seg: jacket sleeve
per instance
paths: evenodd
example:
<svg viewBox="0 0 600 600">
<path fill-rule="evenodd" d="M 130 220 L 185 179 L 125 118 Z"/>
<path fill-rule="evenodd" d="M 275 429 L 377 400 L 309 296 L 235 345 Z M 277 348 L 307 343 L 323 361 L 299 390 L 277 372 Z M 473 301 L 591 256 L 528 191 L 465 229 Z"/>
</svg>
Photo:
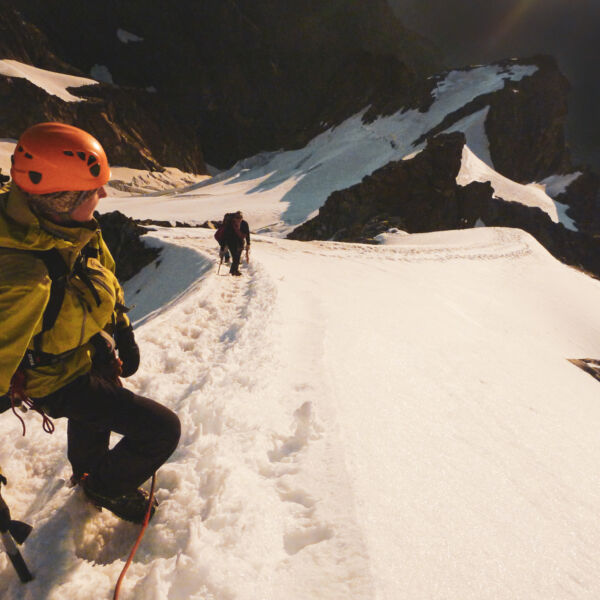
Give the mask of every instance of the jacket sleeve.
<svg viewBox="0 0 600 600">
<path fill-rule="evenodd" d="M 245 236 L 247 246 L 248 245 L 250 245 L 250 232 L 248 223 L 244 220 L 243 220 L 240 227 L 242 232 Z"/>
<path fill-rule="evenodd" d="M 0 271 L 2 275 L 0 283 L 0 395 L 7 393 L 9 388 L 11 379 L 22 359 L 33 336 L 41 330 L 43 314 L 49 299 L 50 291 L 50 278 L 41 271 L 38 284 L 33 282 L 34 278 L 25 279 L 14 269 L 24 269 L 22 264 L 11 264 L 0 259 Z"/>
<path fill-rule="evenodd" d="M 116 263 L 111 253 L 102 236 L 99 234 L 99 259 L 102 265 L 108 269 L 114 274 L 116 270 Z M 117 325 L 126 327 L 131 323 L 125 312 L 117 308 L 115 311 L 115 320 Z M 114 286 L 115 284 L 116 298 L 117 305 L 125 306 L 124 292 L 115 275 Z"/>
</svg>

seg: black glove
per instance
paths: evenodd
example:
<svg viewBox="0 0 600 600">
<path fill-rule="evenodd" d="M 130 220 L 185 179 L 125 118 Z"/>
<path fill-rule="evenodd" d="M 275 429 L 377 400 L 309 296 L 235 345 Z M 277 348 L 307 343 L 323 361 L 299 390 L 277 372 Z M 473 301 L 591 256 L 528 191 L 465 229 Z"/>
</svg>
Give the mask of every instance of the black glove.
<svg viewBox="0 0 600 600">
<path fill-rule="evenodd" d="M 0 396 L 0 413 L 2 413 L 11 408 L 11 402 L 9 397 L 8 394 L 5 394 Z"/>
<path fill-rule="evenodd" d="M 114 335 L 119 358 L 122 362 L 122 377 L 128 377 L 134 374 L 138 369 L 140 361 L 140 353 L 139 348 L 135 341 L 132 325 L 124 326 L 121 325 L 116 328 Z"/>
</svg>

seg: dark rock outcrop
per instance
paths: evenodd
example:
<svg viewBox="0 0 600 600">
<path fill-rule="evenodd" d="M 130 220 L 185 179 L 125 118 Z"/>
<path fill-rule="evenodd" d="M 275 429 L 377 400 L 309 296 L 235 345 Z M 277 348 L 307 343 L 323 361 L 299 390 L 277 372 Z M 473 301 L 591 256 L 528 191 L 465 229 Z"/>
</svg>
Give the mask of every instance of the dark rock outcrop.
<svg viewBox="0 0 600 600">
<path fill-rule="evenodd" d="M 488 111 L 485 123 L 485 130 L 489 143 L 490 154 L 496 171 L 512 180 L 522 183 L 539 181 L 553 174 L 574 171 L 565 140 L 564 131 L 567 115 L 567 100 L 569 83 L 559 70 L 554 58 L 544 56 L 538 56 L 528 59 L 500 61 L 498 64 L 507 70 L 516 65 L 537 67 L 535 73 L 518 81 L 506 79 L 503 89 L 490 93 L 480 95 L 459 109 L 449 114 L 439 123 L 415 141 L 415 146 L 437 135 L 462 119 L 487 107 Z"/>
<path fill-rule="evenodd" d="M 150 170 L 163 170 L 163 166 L 176 166 L 188 172 L 205 173 L 206 169 L 201 151 L 196 141 L 174 117 L 157 95 L 142 89 L 119 87 L 103 83 L 70 89 L 70 94 L 82 98 L 82 102 L 65 102 L 23 78 L 0 75 L 0 137 L 17 139 L 26 128 L 38 122 L 49 121 L 67 122 L 89 131 L 101 141 L 111 164 Z M 85 76 L 51 53 L 48 40 L 38 29 L 23 21 L 18 12 L 0 4 L 0 30 L 6 37 L 0 36 L 0 58 L 9 58 L 49 70 L 79 76 Z"/>
<path fill-rule="evenodd" d="M 116 263 L 116 274 L 121 282 L 128 280 L 145 266 L 149 264 L 157 258 L 160 253 L 159 249 L 146 246 L 140 238 L 147 232 L 147 228 L 141 227 L 132 219 L 117 211 L 102 214 L 94 213 L 100 225 L 103 237 Z"/>
<path fill-rule="evenodd" d="M 585 168 L 581 175 L 568 186 L 565 192 L 557 196 L 555 200 L 570 206 L 566 214 L 574 220 L 579 230 L 594 236 L 600 238 L 600 177 L 594 172 Z"/>
<path fill-rule="evenodd" d="M 559 70 L 555 61 L 550 57 L 537 57 L 529 62 L 539 68 L 534 74 L 517 82 L 507 81 L 503 89 L 493 95 L 485 127 L 490 146 L 490 154 L 495 168 L 498 172 L 515 181 L 523 183 L 538 181 L 552 174 L 567 173 L 572 169 L 564 135 L 567 113 L 567 102 L 569 83 Z"/>
<path fill-rule="evenodd" d="M 461 132 L 436 136 L 429 140 L 426 148 L 411 160 L 392 162 L 363 179 L 361 183 L 344 190 L 332 193 L 317 216 L 294 230 L 288 237 L 299 240 L 330 240 L 374 243 L 373 237 L 392 226 L 413 233 L 474 227 L 479 219 L 487 226 L 515 227 L 523 229 L 532 235 L 559 260 L 600 278 L 600 240 L 583 232 L 572 231 L 552 221 L 544 211 L 515 202 L 509 202 L 493 197 L 493 189 L 489 182 L 473 182 L 465 186 L 458 185 L 455 181 L 460 168 L 465 137 Z"/>
<path fill-rule="evenodd" d="M 372 219 L 379 216 L 388 215 L 396 220 L 398 227 L 412 233 L 459 228 L 463 226 L 458 187 L 455 180 L 460 168 L 465 137 L 460 133 L 436 136 L 429 140 L 426 149 L 410 160 L 392 162 L 363 179 L 361 183 L 344 190 L 333 192 L 319 211 L 318 216 L 298 227 L 287 237 L 300 240 L 329 239 L 341 241 L 367 241 L 368 237 L 363 232 L 364 226 Z"/>
</svg>

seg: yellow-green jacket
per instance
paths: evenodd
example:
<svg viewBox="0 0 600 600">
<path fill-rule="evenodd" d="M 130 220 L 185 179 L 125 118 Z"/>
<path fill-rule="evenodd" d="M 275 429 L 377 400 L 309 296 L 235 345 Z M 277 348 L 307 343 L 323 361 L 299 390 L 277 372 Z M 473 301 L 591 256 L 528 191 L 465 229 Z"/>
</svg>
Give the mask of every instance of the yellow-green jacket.
<svg viewBox="0 0 600 600">
<path fill-rule="evenodd" d="M 11 379 L 28 348 L 33 350 L 33 337 L 42 330 L 42 317 L 50 296 L 51 280 L 42 259 L 21 250 L 48 250 L 55 247 L 71 270 L 81 250 L 87 243 L 98 251 L 98 258 L 87 258 L 88 274 L 100 300 L 99 306 L 92 292 L 78 277 L 70 276 L 66 286 L 64 299 L 58 316 L 52 328 L 42 334 L 39 350 L 46 353 L 58 354 L 77 349 L 57 364 L 26 370 L 26 391 L 31 398 L 39 398 L 57 390 L 89 370 L 94 350 L 89 340 L 102 329 L 111 332 L 115 322 L 129 323 L 126 315 L 116 309 L 116 304 L 122 305 L 124 301 L 122 289 L 114 273 L 115 263 L 103 239 L 96 220 L 77 227 L 60 226 L 31 212 L 19 189 L 13 186 L 8 193 L 0 194 L 0 395 L 8 391 Z"/>
</svg>

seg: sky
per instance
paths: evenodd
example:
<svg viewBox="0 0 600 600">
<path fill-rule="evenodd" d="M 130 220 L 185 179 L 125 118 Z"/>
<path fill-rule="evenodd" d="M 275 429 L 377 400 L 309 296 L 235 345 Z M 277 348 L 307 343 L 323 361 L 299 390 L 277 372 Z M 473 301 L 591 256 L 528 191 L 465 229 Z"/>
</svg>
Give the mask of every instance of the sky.
<svg viewBox="0 0 600 600">
<path fill-rule="evenodd" d="M 365 127 L 355 118 L 315 139 L 303 150 L 250 157 L 231 171 L 171 192 L 138 172 L 114 169 L 123 180 L 135 176 L 135 195 L 110 186 L 100 209 L 187 221 L 217 218 L 234 207 L 243 209 L 253 231 L 250 260 L 242 265 L 242 277 L 234 278 L 218 262 L 217 245 L 209 228 L 156 228 L 145 236 L 148 244 L 162 248 L 161 257 L 124 284 L 142 357 L 140 370 L 125 383 L 136 392 L 154 398 L 177 412 L 184 431 L 178 449 L 157 474 L 159 507 L 123 584 L 121 600 L 330 600 L 340 598 L 358 600 L 497 600 L 566 598 L 595 600 L 598 596 L 600 422 L 597 381 L 567 359 L 600 357 L 600 282 L 556 261 L 533 237 L 517 229 L 487 227 L 412 235 L 390 230 L 377 245 L 291 241 L 283 237 L 293 224 L 309 217 L 332 189 L 358 177 L 356 155 L 369 156 L 368 169 L 389 161 L 393 152 L 419 151 L 389 140 L 418 137 L 428 122 L 479 91 L 499 84 L 499 74 L 490 68 L 441 81 L 431 113 L 412 125 L 400 114 Z M 20 422 L 6 412 L 0 422 L 0 463 L 10 483 L 2 492 L 15 517 L 35 526 L 21 550 L 36 580 L 24 586 L 18 582 L 5 555 L 0 553 L 0 598 L 11 600 L 109 600 L 139 528 L 93 507 L 65 483 L 71 475 L 66 456 L 66 422 L 57 419 L 54 435 L 45 434 L 37 414 L 26 414 L 27 435 L 22 438 Z M 464 181 L 490 173 L 479 114 L 462 124 L 468 141 L 458 179 Z M 561 213 L 548 195 L 566 185 L 564 177 L 536 185 L 512 187 L 512 201 L 537 202 L 558 221 Z"/>
</svg>

